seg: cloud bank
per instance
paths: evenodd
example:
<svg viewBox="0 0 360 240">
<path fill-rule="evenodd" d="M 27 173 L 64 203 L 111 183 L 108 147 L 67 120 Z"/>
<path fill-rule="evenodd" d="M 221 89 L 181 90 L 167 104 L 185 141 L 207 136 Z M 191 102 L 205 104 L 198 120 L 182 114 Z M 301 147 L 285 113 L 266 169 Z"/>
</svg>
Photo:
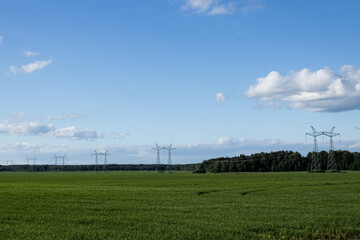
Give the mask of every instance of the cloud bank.
<svg viewBox="0 0 360 240">
<path fill-rule="evenodd" d="M 293 71 L 287 75 L 283 76 L 277 71 L 270 72 L 267 76 L 257 79 L 257 84 L 249 87 L 244 93 L 245 97 L 257 99 L 261 103 L 271 106 L 278 106 L 279 102 L 288 104 L 290 108 L 299 109 L 304 109 L 315 112 L 338 112 L 350 110 L 360 109 L 360 70 L 354 66 L 348 65 L 344 65 L 337 74 L 329 68 L 325 67 L 314 72 L 306 68 L 297 72 Z"/>
</svg>

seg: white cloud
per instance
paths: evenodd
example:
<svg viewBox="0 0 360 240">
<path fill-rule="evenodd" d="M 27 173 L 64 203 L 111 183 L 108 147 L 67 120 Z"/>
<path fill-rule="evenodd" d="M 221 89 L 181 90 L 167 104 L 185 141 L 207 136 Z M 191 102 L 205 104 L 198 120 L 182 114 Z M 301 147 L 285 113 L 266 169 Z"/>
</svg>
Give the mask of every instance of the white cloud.
<svg viewBox="0 0 360 240">
<path fill-rule="evenodd" d="M 197 147 L 201 144 L 198 142 L 195 143 L 191 143 L 186 145 L 186 147 L 190 148 Z"/>
<path fill-rule="evenodd" d="M 61 129 L 57 129 L 52 132 L 51 135 L 52 136 L 59 138 L 68 138 L 76 140 L 84 139 L 87 140 L 95 140 L 99 138 L 103 138 L 102 134 L 99 133 L 93 130 L 85 129 L 80 129 L 76 127 L 72 126 L 70 127 L 63 128 Z"/>
<path fill-rule="evenodd" d="M 214 4 L 214 0 L 186 0 L 184 6 L 182 6 L 182 10 L 193 10 L 199 13 L 201 13 L 205 12 L 210 9 L 210 7 Z"/>
<path fill-rule="evenodd" d="M 227 136 L 229 137 L 221 137 L 217 140 L 216 144 L 219 145 L 240 145 L 244 143 L 246 141 L 249 143 L 251 142 L 250 140 L 245 140 L 245 138 L 238 138 Z"/>
<path fill-rule="evenodd" d="M 221 137 L 217 140 L 216 144 L 219 145 L 224 145 L 237 144 L 239 142 L 236 138 L 232 137 Z"/>
<path fill-rule="evenodd" d="M 292 72 L 284 77 L 275 71 L 270 72 L 267 76 L 257 79 L 257 84 L 249 87 L 243 94 L 249 98 L 255 98 L 262 102 L 269 103 L 279 101 L 286 103 L 292 108 L 306 109 L 312 111 L 338 112 L 347 110 L 360 109 L 360 70 L 351 65 L 344 65 L 338 73 L 334 73 L 331 69 L 326 67 L 314 72 L 306 68 L 298 72 Z"/>
<path fill-rule="evenodd" d="M 95 140 L 99 138 L 103 138 L 103 135 L 93 130 L 85 129 L 80 129 L 73 126 L 60 129 L 56 129 L 56 127 L 52 124 L 44 124 L 37 122 L 31 122 L 15 123 L 7 121 L 3 121 L 5 122 L 0 122 L 0 134 L 5 134 L 15 136 L 43 136 L 61 138 L 66 138 L 78 140 L 84 139 L 85 140 Z"/>
<path fill-rule="evenodd" d="M 214 100 L 218 103 L 224 103 L 226 101 L 226 97 L 223 93 L 219 92 L 220 93 L 216 93 L 214 96 Z"/>
<path fill-rule="evenodd" d="M 37 56 L 40 54 L 38 52 L 30 51 L 24 51 L 24 54 L 27 56 Z"/>
<path fill-rule="evenodd" d="M 11 134 L 9 135 L 20 136 L 26 136 L 41 135 L 46 134 L 54 130 L 56 128 L 51 124 L 42 124 L 37 122 L 21 123 L 17 124 L 17 123 L 2 122 L 1 124 L 0 122 L 0 133 Z"/>
<path fill-rule="evenodd" d="M 349 146 L 349 148 L 360 148 L 360 141 L 357 142 Z"/>
<path fill-rule="evenodd" d="M 0 43 L 1 43 L 4 37 L 2 36 L 0 36 Z"/>
<path fill-rule="evenodd" d="M 235 12 L 235 8 L 233 3 L 229 3 L 228 5 L 221 5 L 212 7 L 211 11 L 209 11 L 208 15 L 214 15 L 227 14 L 231 14 Z"/>
<path fill-rule="evenodd" d="M 227 0 L 181 0 L 184 4 L 181 8 L 182 11 L 194 12 L 194 13 L 210 15 L 217 15 L 232 14 L 238 11 L 238 12 L 242 13 L 245 18 L 250 12 L 266 7 L 258 0 L 249 0 L 245 1 L 235 0 L 231 1 Z"/>
<path fill-rule="evenodd" d="M 42 69 L 43 68 L 52 63 L 52 61 L 50 58 L 49 60 L 35 61 L 31 63 L 24 65 L 23 64 L 20 68 L 15 66 L 10 66 L 9 71 L 14 74 L 21 73 L 29 73 L 29 74 L 36 70 Z"/>
</svg>

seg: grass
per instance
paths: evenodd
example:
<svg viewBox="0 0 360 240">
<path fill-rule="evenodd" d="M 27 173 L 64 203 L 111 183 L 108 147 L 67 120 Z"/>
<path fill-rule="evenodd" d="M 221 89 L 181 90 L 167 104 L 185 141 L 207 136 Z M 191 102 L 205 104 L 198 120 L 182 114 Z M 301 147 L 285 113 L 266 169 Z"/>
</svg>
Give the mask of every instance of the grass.
<svg viewBox="0 0 360 240">
<path fill-rule="evenodd" d="M 0 239 L 208 239 L 321 239 L 360 238 L 360 172 L 332 173 L 265 173 L 193 174 L 189 173 L 159 174 L 151 172 L 120 172 L 98 173 L 89 172 L 43 173 L 16 173 L 2 172 L 0 176 Z"/>
</svg>

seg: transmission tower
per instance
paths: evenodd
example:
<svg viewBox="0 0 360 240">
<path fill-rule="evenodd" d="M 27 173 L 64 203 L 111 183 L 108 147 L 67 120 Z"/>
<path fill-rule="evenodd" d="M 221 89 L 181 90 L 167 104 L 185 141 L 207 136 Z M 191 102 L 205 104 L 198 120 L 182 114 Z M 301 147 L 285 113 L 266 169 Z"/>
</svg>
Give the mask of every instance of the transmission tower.
<svg viewBox="0 0 360 240">
<path fill-rule="evenodd" d="M 94 154 L 91 154 L 95 156 L 95 169 L 93 170 L 98 171 L 98 157 L 100 156 L 104 156 L 104 162 L 103 169 L 104 173 L 106 171 L 107 161 L 107 156 L 111 155 L 110 152 L 109 154 L 107 149 L 105 152 L 97 152 L 95 149 L 94 153 L 95 152 Z"/>
<path fill-rule="evenodd" d="M 58 160 L 58 159 L 62 159 L 62 164 L 64 167 L 65 163 L 65 159 L 68 158 L 65 154 L 63 156 L 59 156 L 55 154 L 53 158 L 55 159 L 55 167 L 57 170 Z"/>
<path fill-rule="evenodd" d="M 159 171 L 160 159 L 160 150 L 164 150 L 166 148 L 162 147 L 159 147 L 158 144 L 154 144 L 157 146 L 154 148 L 151 149 L 158 151 L 157 152 L 157 156 L 156 169 L 157 173 Z"/>
<path fill-rule="evenodd" d="M 333 141 L 333 137 L 338 136 L 341 134 L 339 133 L 334 133 L 335 126 L 328 132 L 323 132 L 324 135 L 329 137 L 330 139 L 328 161 L 327 166 L 327 170 L 330 171 L 335 171 L 336 169 L 335 152 L 333 151 L 334 149 Z"/>
<path fill-rule="evenodd" d="M 99 153 L 95 150 L 93 154 L 91 154 L 95 156 L 95 164 L 94 171 L 97 171 L 98 169 L 98 156 L 101 154 Z"/>
<path fill-rule="evenodd" d="M 112 154 L 108 153 L 108 150 L 104 151 L 106 152 L 100 153 L 99 154 L 104 156 L 104 163 L 103 170 L 104 172 L 107 171 L 107 156 L 111 155 Z"/>
<path fill-rule="evenodd" d="M 33 161 L 33 166 L 37 165 L 36 164 L 36 159 L 37 161 L 36 157 L 27 157 L 28 166 L 28 170 L 31 171 L 35 168 L 33 167 L 31 167 L 30 162 L 31 161 Z"/>
<path fill-rule="evenodd" d="M 66 157 L 65 153 L 62 157 L 61 155 L 60 158 L 62 158 L 62 164 L 64 167 L 65 163 L 65 159 L 69 157 Z"/>
<path fill-rule="evenodd" d="M 55 160 L 54 165 L 57 166 L 58 161 L 58 157 L 55 153 L 54 156 L 51 158 L 54 158 L 54 162 Z"/>
<path fill-rule="evenodd" d="M 169 173 L 171 170 L 171 163 L 172 165 L 171 158 L 171 151 L 177 149 L 172 147 L 173 144 L 171 144 L 167 147 L 164 147 L 164 149 L 168 151 L 168 162 L 167 169 Z"/>
<path fill-rule="evenodd" d="M 318 171 L 320 170 L 320 166 L 318 150 L 317 137 L 322 135 L 325 133 L 321 132 L 317 132 L 314 128 L 315 127 L 311 126 L 312 130 L 313 131 L 305 134 L 314 137 L 314 142 L 312 155 L 311 170 L 312 171 Z"/>
</svg>

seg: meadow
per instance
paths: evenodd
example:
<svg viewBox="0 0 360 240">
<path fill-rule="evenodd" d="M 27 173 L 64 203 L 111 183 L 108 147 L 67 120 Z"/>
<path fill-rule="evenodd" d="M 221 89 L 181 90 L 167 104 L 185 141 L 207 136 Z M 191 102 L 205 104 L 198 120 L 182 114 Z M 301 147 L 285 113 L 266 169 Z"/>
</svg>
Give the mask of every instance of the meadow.
<svg viewBox="0 0 360 240">
<path fill-rule="evenodd" d="M 349 171 L 340 173 L 309 173 L 305 172 L 193 174 L 189 172 L 159 173 L 151 172 L 40 172 L 36 173 L 26 172 L 0 172 L 0 239 L 321 239 L 360 238 L 360 172 Z"/>
</svg>

